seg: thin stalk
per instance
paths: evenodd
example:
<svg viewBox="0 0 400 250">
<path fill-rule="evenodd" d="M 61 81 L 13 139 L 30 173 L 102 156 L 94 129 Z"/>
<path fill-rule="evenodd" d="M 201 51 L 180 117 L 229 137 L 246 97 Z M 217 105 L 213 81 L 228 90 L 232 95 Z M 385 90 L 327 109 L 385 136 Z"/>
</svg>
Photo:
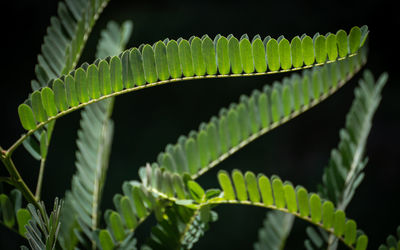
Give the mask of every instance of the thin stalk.
<svg viewBox="0 0 400 250">
<path fill-rule="evenodd" d="M 36 189 L 35 196 L 37 200 L 40 200 L 41 191 L 42 187 L 43 178 L 45 166 L 46 158 L 41 158 L 40 167 L 37 183 Z"/>
<path fill-rule="evenodd" d="M 14 184 L 12 185 L 19 189 L 27 201 L 31 203 L 37 207 L 40 208 L 38 202 L 33 194 L 22 178 L 10 157 L 7 157 L 2 150 L 2 152 L 1 159 L 6 168 L 10 175 L 10 181 Z"/>
</svg>

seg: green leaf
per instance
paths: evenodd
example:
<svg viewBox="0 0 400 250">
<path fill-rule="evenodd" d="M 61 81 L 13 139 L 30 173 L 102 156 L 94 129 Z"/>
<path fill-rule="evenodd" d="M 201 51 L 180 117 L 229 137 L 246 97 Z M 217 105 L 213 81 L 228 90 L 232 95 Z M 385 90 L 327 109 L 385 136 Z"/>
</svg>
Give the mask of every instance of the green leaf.
<svg viewBox="0 0 400 250">
<path fill-rule="evenodd" d="M 254 64 L 256 72 L 261 73 L 265 72 L 267 71 L 266 54 L 264 45 L 260 38 L 258 38 L 253 41 L 252 45 L 254 61 Z"/>
<path fill-rule="evenodd" d="M 298 68 L 303 66 L 303 59 L 302 48 L 302 44 L 301 39 L 297 36 L 293 38 L 291 42 L 291 51 L 292 61 L 293 67 Z"/>
<path fill-rule="evenodd" d="M 147 79 L 143 68 L 144 62 L 141 54 L 139 50 L 135 48 L 133 49 L 132 49 L 129 55 L 130 64 L 133 77 L 133 84 L 137 86 L 140 86 L 145 84 Z M 146 74 L 150 73 L 149 72 L 149 69 L 147 69 Z M 150 57 L 149 61 L 150 59 L 151 61 L 151 55 Z M 151 65 L 148 61 L 146 62 L 150 64 Z M 151 76 L 154 77 L 154 76 L 155 75 Z"/>
<path fill-rule="evenodd" d="M 315 58 L 317 63 L 323 63 L 326 61 L 327 55 L 326 40 L 324 36 L 320 35 L 315 40 Z"/>
<path fill-rule="evenodd" d="M 205 200 L 205 192 L 203 189 L 197 182 L 193 181 L 188 181 L 187 184 L 187 186 L 191 195 L 195 201 L 199 203 Z"/>
<path fill-rule="evenodd" d="M 88 92 L 88 88 L 87 84 L 88 82 L 86 79 L 86 73 L 82 68 L 78 68 L 75 72 L 74 78 L 75 80 L 75 85 L 78 97 L 79 102 L 82 103 L 88 102 L 90 98 Z"/>
<path fill-rule="evenodd" d="M 291 47 L 289 42 L 287 39 L 283 38 L 279 43 L 279 58 L 281 66 L 281 67 L 283 70 L 287 70 L 291 68 L 292 67 L 291 54 Z M 268 47 L 268 44 L 267 45 Z"/>
<path fill-rule="evenodd" d="M 322 208 L 321 201 L 319 196 L 315 194 L 312 194 L 310 197 L 309 201 L 311 214 L 311 218 L 314 223 L 318 223 L 321 221 L 322 217 Z"/>
<path fill-rule="evenodd" d="M 194 73 L 198 76 L 202 76 L 206 74 L 206 66 L 203 55 L 202 50 L 202 42 L 200 38 L 196 37 L 191 41 L 191 52 L 193 60 Z"/>
<path fill-rule="evenodd" d="M 301 43 L 302 48 L 302 52 L 304 60 L 304 64 L 307 66 L 311 65 L 313 64 L 315 60 L 314 53 L 314 49 L 313 42 L 312 38 L 308 36 L 304 36 L 304 37 L 302 40 L 302 45 Z"/>
<path fill-rule="evenodd" d="M 50 88 L 46 87 L 44 88 L 43 88 L 41 92 L 42 104 L 46 111 L 48 116 L 54 116 L 56 115 L 58 111 L 56 106 L 55 101 L 54 93 Z"/>
<path fill-rule="evenodd" d="M 329 34 L 326 39 L 326 46 L 328 57 L 328 59 L 332 61 L 337 59 L 338 55 L 338 51 L 337 44 L 336 35 L 332 34 Z"/>
<path fill-rule="evenodd" d="M 79 104 L 76 87 L 74 79 L 71 75 L 67 75 L 65 78 L 66 93 L 68 102 L 70 107 L 74 107 L 78 105 L 80 105 Z"/>
<path fill-rule="evenodd" d="M 244 72 L 249 74 L 254 72 L 254 64 L 253 60 L 252 47 L 250 41 L 246 38 L 242 38 L 239 43 L 240 55 Z"/>
<path fill-rule="evenodd" d="M 260 202 L 261 199 L 258 187 L 257 180 L 256 176 L 252 172 L 248 171 L 245 174 L 245 180 L 247 185 L 247 189 L 249 194 L 249 197 L 251 201 L 256 203 Z"/>
<path fill-rule="evenodd" d="M 157 81 L 158 79 L 156 67 L 155 62 L 154 52 L 151 46 L 149 45 L 145 45 L 142 52 L 143 54 L 143 67 L 144 71 L 145 79 L 148 83 L 153 83 Z"/>
<path fill-rule="evenodd" d="M 272 188 L 275 200 L 275 204 L 277 208 L 285 208 L 286 203 L 285 200 L 284 190 L 282 180 L 281 182 L 280 178 L 277 177 L 272 179 Z"/>
<path fill-rule="evenodd" d="M 88 88 L 89 96 L 94 99 L 97 98 L 99 98 L 102 94 L 100 89 L 100 85 L 99 74 L 97 66 L 93 64 L 89 66 L 87 72 Z M 72 97 L 68 97 L 69 96 L 68 92 L 68 87 L 67 89 L 67 97 L 69 98 L 68 101 Z"/>
<path fill-rule="evenodd" d="M 218 178 L 219 184 L 221 187 L 224 193 L 224 198 L 228 200 L 235 200 L 236 197 L 235 194 L 230 177 L 226 171 L 221 170 L 221 171 L 218 172 Z"/>
<path fill-rule="evenodd" d="M 304 217 L 308 217 L 310 212 L 309 205 L 308 194 L 306 189 L 302 187 L 298 189 L 297 190 L 297 196 L 299 207 L 300 216 Z"/>
<path fill-rule="evenodd" d="M 112 90 L 114 92 L 120 91 L 124 88 L 123 84 L 122 75 L 122 63 L 117 56 L 115 56 L 111 58 L 110 63 L 110 75 Z"/>
<path fill-rule="evenodd" d="M 27 231 L 25 227 L 30 219 L 31 219 L 31 215 L 27 209 L 23 208 L 22 208 L 18 210 L 16 216 L 18 224 L 18 228 L 19 232 L 22 236 L 25 236 L 26 231 Z"/>
<path fill-rule="evenodd" d="M 132 192 L 133 199 L 136 211 L 137 214 L 139 218 L 144 218 L 147 214 L 147 210 L 144 204 L 140 194 L 140 190 L 139 187 L 133 187 Z"/>
<path fill-rule="evenodd" d="M 189 42 L 186 40 L 184 39 L 180 41 L 178 48 L 179 52 L 179 56 L 181 64 L 183 75 L 187 77 L 190 77 L 194 75 L 193 62 L 192 60 L 191 49 Z"/>
<path fill-rule="evenodd" d="M 41 93 L 39 91 L 35 91 L 32 95 L 31 98 L 32 106 L 32 110 L 34 114 L 36 119 L 38 122 L 42 122 L 46 121 L 48 117 L 42 103 Z"/>
<path fill-rule="evenodd" d="M 266 53 L 268 64 L 270 71 L 278 71 L 280 68 L 279 46 L 277 41 L 274 39 L 270 39 L 267 44 L 266 47 Z M 287 55 L 282 54 L 283 58 L 287 59 Z"/>
<path fill-rule="evenodd" d="M 64 111 L 68 109 L 68 106 L 66 92 L 64 84 L 61 80 L 57 79 L 56 79 L 53 84 L 54 96 L 55 105 L 60 112 Z"/>
<path fill-rule="evenodd" d="M 176 41 L 174 40 L 172 40 L 168 42 L 167 47 L 167 58 L 169 70 L 170 74 L 172 78 L 180 78 L 182 75 L 181 63 L 180 61 L 178 45 Z"/>
<path fill-rule="evenodd" d="M 100 89 L 103 95 L 107 95 L 112 93 L 112 86 L 110 70 L 109 64 L 105 60 L 101 60 L 98 67 L 99 73 L 99 75 Z"/>
<path fill-rule="evenodd" d="M 166 46 L 162 41 L 160 41 L 156 43 L 154 50 L 155 62 L 159 80 L 164 81 L 162 80 L 166 80 L 170 78 L 167 61 Z"/>
<path fill-rule="evenodd" d="M 358 237 L 356 246 L 356 250 L 363 250 L 367 249 L 368 243 L 368 237 L 365 235 L 360 235 L 362 236 Z"/>
<path fill-rule="evenodd" d="M 342 210 L 338 210 L 335 212 L 334 219 L 334 232 L 336 236 L 340 237 L 344 233 L 345 229 L 345 214 Z"/>
<path fill-rule="evenodd" d="M 237 196 L 237 197 L 240 201 L 244 201 L 248 199 L 247 191 L 245 181 L 243 175 L 240 170 L 235 169 L 232 173 L 232 178 L 235 188 Z"/>
<path fill-rule="evenodd" d="M 261 123 L 263 128 L 265 128 L 269 127 L 270 123 L 270 116 L 271 116 L 269 107 L 268 102 L 268 98 L 266 94 L 264 93 L 262 93 L 259 97 L 258 103 L 259 105 L 258 109 L 259 109 Z"/>
<path fill-rule="evenodd" d="M 200 167 L 200 160 L 198 150 L 196 143 L 196 142 L 193 138 L 189 138 L 186 142 L 185 146 L 186 156 L 187 154 L 188 164 L 189 170 L 191 174 L 196 173 Z"/>
<path fill-rule="evenodd" d="M 138 223 L 135 215 L 132 208 L 128 197 L 124 196 L 125 197 L 122 197 L 120 201 L 120 205 L 121 213 L 124 219 L 125 223 L 126 226 L 130 229 L 134 229 L 137 227 Z"/>
<path fill-rule="evenodd" d="M 339 54 L 339 57 L 346 57 L 346 56 L 348 52 L 348 42 L 347 33 L 343 30 L 339 30 L 336 34 L 338 50 Z"/>
<path fill-rule="evenodd" d="M 225 75 L 230 73 L 230 65 L 228 47 L 228 40 L 223 36 L 221 36 L 218 40 L 216 45 L 216 49 L 218 66 L 219 73 L 222 75 Z"/>
<path fill-rule="evenodd" d="M 328 229 L 332 227 L 333 226 L 334 214 L 334 206 L 332 202 L 328 201 L 325 201 L 322 207 L 322 220 L 324 227 Z"/>
<path fill-rule="evenodd" d="M 113 250 L 114 248 L 114 244 L 111 236 L 108 230 L 102 229 L 104 230 L 100 230 L 99 234 L 99 238 L 100 244 L 103 250 Z"/>
<path fill-rule="evenodd" d="M 242 65 L 240 54 L 239 42 L 238 39 L 233 36 L 229 39 L 228 43 L 229 61 L 230 59 L 231 69 L 233 74 L 238 74 L 242 73 L 243 70 Z"/>
<path fill-rule="evenodd" d="M 355 221 L 353 220 L 348 220 L 345 225 L 344 234 L 344 241 L 349 245 L 353 244 L 355 242 L 357 233 L 356 230 L 357 227 Z"/>
<path fill-rule="evenodd" d="M 349 34 L 349 47 L 350 53 L 356 53 L 360 46 L 361 40 L 361 31 L 359 27 L 356 26 L 352 28 Z"/>
<path fill-rule="evenodd" d="M 42 159 L 45 159 L 47 156 L 48 145 L 47 140 L 47 136 L 45 131 L 43 131 L 40 136 L 40 152 Z"/>
<path fill-rule="evenodd" d="M 11 202 L 7 195 L 3 194 L 0 194 L 0 206 L 2 214 L 2 220 L 4 224 L 5 225 L 10 228 L 11 228 L 14 226 L 15 222 L 15 214 L 12 203 Z"/>
<path fill-rule="evenodd" d="M 293 186 L 290 184 L 286 183 L 283 187 L 284 193 L 285 201 L 287 205 L 288 210 L 293 213 L 297 212 L 297 204 L 296 195 Z"/>
<path fill-rule="evenodd" d="M 113 211 L 112 211 L 109 217 L 110 225 L 112 231 L 116 241 L 122 241 L 125 237 L 125 233 L 123 227 L 122 220 L 120 216 L 117 212 Z"/>
<path fill-rule="evenodd" d="M 36 122 L 33 113 L 32 109 L 26 104 L 21 104 L 20 106 L 19 104 L 18 110 L 19 118 L 24 129 L 29 130 L 31 130 L 35 128 L 36 126 Z"/>
<path fill-rule="evenodd" d="M 204 166 L 208 164 L 209 162 L 210 156 L 209 149 L 208 144 L 209 146 L 208 139 L 208 138 L 206 130 L 201 130 L 198 135 L 197 137 L 198 145 L 198 149 L 200 158 L 201 166 Z"/>
</svg>

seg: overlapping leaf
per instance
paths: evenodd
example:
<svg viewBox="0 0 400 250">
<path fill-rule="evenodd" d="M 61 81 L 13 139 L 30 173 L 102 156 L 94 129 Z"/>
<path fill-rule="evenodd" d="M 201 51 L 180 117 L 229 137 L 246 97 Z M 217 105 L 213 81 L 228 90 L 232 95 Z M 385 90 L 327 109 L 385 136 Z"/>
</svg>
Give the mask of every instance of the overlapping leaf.
<svg viewBox="0 0 400 250">
<path fill-rule="evenodd" d="M 22 196 L 20 191 L 16 189 L 13 189 L 8 197 L 5 193 L 0 193 L 0 223 L 5 226 L 18 233 L 22 236 L 25 237 L 26 230 L 25 226 L 31 218 L 29 211 L 25 208 L 21 208 L 22 202 Z"/>
<path fill-rule="evenodd" d="M 381 244 L 379 248 L 377 249 L 382 250 L 396 250 L 400 249 L 400 226 L 398 226 L 397 229 L 397 237 L 396 239 L 396 235 L 389 235 L 386 240 L 386 244 Z"/>
<path fill-rule="evenodd" d="M 353 27 L 348 36 L 344 30 L 337 31 L 336 42 L 332 46 L 337 49 L 337 56 L 328 58 L 327 50 L 318 48 L 322 45 L 326 47 L 326 43 L 312 41 L 311 37 L 303 36 L 301 42 L 301 50 L 291 54 L 292 46 L 284 46 L 280 49 L 274 45 L 279 42 L 267 36 L 262 42 L 258 35 L 251 42 L 245 35 L 239 40 L 232 36 L 224 37 L 218 36 L 212 41 L 207 35 L 201 38 L 193 37 L 188 41 L 184 39 L 160 41 L 153 45 L 144 45 L 126 51 L 117 56 L 99 60 L 90 65 L 86 64 L 72 72 L 51 82 L 46 90 L 50 95 L 54 95 L 54 102 L 43 102 L 43 89 L 37 90 L 31 95 L 36 97 L 35 105 L 28 102 L 19 106 L 19 114 L 23 127 L 31 132 L 56 118 L 86 105 L 108 97 L 160 84 L 182 80 L 199 78 L 248 75 L 264 74 L 310 67 L 343 59 L 348 56 L 354 56 L 363 45 L 368 33 L 367 26 L 361 28 Z M 281 64 L 288 65 L 288 57 L 300 64 L 282 68 Z M 319 55 L 315 64 L 314 51 L 323 51 L 316 53 Z M 350 44 L 344 54 L 342 46 Z M 227 53 L 233 57 L 234 65 L 230 64 L 230 58 Z M 278 39 L 282 44 L 286 39 Z M 325 52 L 325 57 L 317 53 Z M 298 37 L 292 40 L 298 41 Z M 305 60 L 299 60 L 300 56 Z M 306 42 L 309 38 L 311 42 Z M 56 114 L 52 113 L 56 109 Z M 233 43 L 230 47 L 229 42 Z"/>
</svg>

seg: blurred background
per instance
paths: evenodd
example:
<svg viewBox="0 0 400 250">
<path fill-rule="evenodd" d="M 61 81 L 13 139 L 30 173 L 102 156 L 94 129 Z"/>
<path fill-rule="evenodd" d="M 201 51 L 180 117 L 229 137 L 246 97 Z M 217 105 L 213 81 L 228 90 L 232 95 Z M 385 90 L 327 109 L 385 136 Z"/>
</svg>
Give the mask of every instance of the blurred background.
<svg viewBox="0 0 400 250">
<path fill-rule="evenodd" d="M 400 223 L 400 169 L 398 158 L 400 151 L 400 131 L 399 76 L 396 71 L 398 67 L 398 46 L 394 38 L 400 23 L 394 1 L 264 1 L 259 3 L 250 1 L 145 1 L 113 0 L 105 10 L 94 28 L 80 62 L 93 62 L 97 42 L 101 31 L 111 19 L 121 22 L 128 19 L 134 21 L 134 29 L 128 47 L 138 46 L 142 43 L 152 43 L 165 38 L 175 39 L 208 34 L 211 38 L 218 34 L 227 35 L 233 33 L 237 38 L 246 33 L 251 37 L 257 34 L 276 38 L 283 34 L 289 40 L 295 35 L 334 32 L 342 28 L 348 31 L 354 26 L 368 25 L 371 32 L 369 40 L 369 60 L 366 66 L 378 77 L 384 71 L 389 72 L 390 78 L 383 92 L 383 99 L 376 114 L 367 146 L 368 165 L 365 171 L 365 178 L 347 209 L 348 216 L 354 219 L 370 238 L 370 249 L 376 249 Z M 190 130 L 197 129 L 202 121 L 206 122 L 222 108 L 238 100 L 241 94 L 250 94 L 253 89 L 258 89 L 289 74 L 240 78 L 198 80 L 165 85 L 119 96 L 116 100 L 113 116 L 115 127 L 113 146 L 102 205 L 103 209 L 112 208 L 112 196 L 121 191 L 122 181 L 137 179 L 137 170 L 147 162 L 153 162 L 168 143 L 175 143 L 180 134 L 187 135 Z M 284 180 L 289 180 L 296 185 L 301 185 L 314 192 L 329 158 L 331 150 L 337 146 L 339 139 L 339 129 L 344 127 L 345 117 L 353 99 L 360 73 L 353 80 L 326 101 L 297 118 L 268 133 L 238 152 L 198 180 L 205 188 L 218 187 L 216 174 L 219 169 L 231 170 L 235 168 L 268 174 L 277 174 Z M 7 148 L 24 132 L 18 120 L 17 107 L 30 94 L 30 82 L 34 77 L 34 67 L 51 16 L 56 15 L 58 1 L 49 0 L 35 1 L 21 0 L 2 5 L 2 10 L 11 16 L 2 15 L 2 82 L 0 99 L 2 110 L 0 139 L 2 148 Z M 194 249 L 251 249 L 267 212 L 261 208 L 223 205 L 215 209 L 219 214 L 219 219 L 196 245 Z M 42 196 L 49 208 L 55 197 L 63 197 L 74 171 L 76 131 L 79 127 L 80 112 L 75 112 L 58 120 L 51 144 L 44 179 Z M 32 159 L 21 146 L 14 154 L 14 161 L 29 186 L 34 189 L 40 164 Z M 303 249 L 306 223 L 297 219 L 285 249 Z M 17 249 L 19 244 L 29 244 L 4 227 L 0 227 L 0 249 Z M 138 229 L 137 235 L 140 244 L 147 237 L 154 219 Z M 2 165 L 0 172 L 3 176 L 7 173 Z"/>
</svg>

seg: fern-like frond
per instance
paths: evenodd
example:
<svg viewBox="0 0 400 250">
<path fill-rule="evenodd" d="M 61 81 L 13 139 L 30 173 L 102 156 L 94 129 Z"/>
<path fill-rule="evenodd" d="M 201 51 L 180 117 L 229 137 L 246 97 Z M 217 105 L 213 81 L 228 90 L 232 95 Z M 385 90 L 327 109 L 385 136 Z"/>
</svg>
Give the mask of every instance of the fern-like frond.
<svg viewBox="0 0 400 250">
<path fill-rule="evenodd" d="M 361 182 L 364 176 L 363 170 L 368 160 L 363 158 L 368 135 L 370 131 L 374 114 L 379 104 L 381 97 L 381 91 L 387 80 L 387 74 L 383 74 L 376 82 L 371 72 L 366 70 L 355 91 L 355 98 L 346 119 L 346 127 L 340 131 L 340 141 L 337 149 L 332 150 L 331 157 L 327 168 L 325 168 L 322 183 L 318 188 L 319 192 L 323 197 L 332 201 L 340 209 L 345 210 L 352 198 L 356 189 Z M 321 232 L 317 234 L 317 231 L 310 227 L 307 231 L 309 238 L 305 243 L 307 249 L 336 249 L 338 242 L 333 235 L 325 235 Z"/>
<path fill-rule="evenodd" d="M 114 21 L 109 21 L 107 25 L 106 29 L 101 31 L 101 37 L 97 46 L 96 54 L 96 58 L 105 58 L 109 56 L 119 55 L 126 47 L 126 45 L 130 38 L 132 31 L 133 27 L 133 23 L 130 21 L 126 21 L 120 25 Z"/>
<path fill-rule="evenodd" d="M 331 39 L 316 34 L 314 41 L 309 36 L 303 36 L 302 41 L 299 37 L 292 39 L 296 45 L 290 45 L 286 39 L 282 38 L 277 40 L 267 37 L 263 42 L 257 35 L 251 44 L 247 37 L 243 36 L 240 41 L 229 35 L 229 41 L 234 41 L 232 47 L 225 37 L 217 36 L 214 43 L 207 35 L 201 39 L 194 37 L 188 41 L 183 39 L 159 41 L 154 46 L 144 45 L 126 51 L 119 55 L 100 60 L 91 65 L 85 64 L 76 70 L 53 81 L 47 87 L 33 92 L 30 98 L 31 101 L 20 105 L 18 111 L 22 125 L 28 131 L 28 135 L 53 120 L 68 113 L 92 103 L 117 95 L 157 85 L 184 80 L 205 78 L 265 74 L 301 69 L 334 62 L 357 55 L 367 36 L 368 30 L 364 25 L 362 28 L 354 27 L 348 36 L 345 31 L 341 30 L 336 35 L 330 34 L 326 37 L 335 37 Z M 236 62 L 237 66 L 240 70 L 236 72 L 232 60 Z M 301 61 L 299 65 L 291 64 L 297 60 Z M 286 61 L 290 62 L 288 68 L 284 67 Z M 336 56 L 329 58 L 330 51 Z M 265 65 L 258 70 L 260 64 Z M 311 58 L 310 62 L 305 58 Z"/>
<path fill-rule="evenodd" d="M 208 229 L 210 222 L 215 222 L 218 217 L 216 213 L 207 207 L 203 207 L 199 209 L 191 209 L 183 206 L 173 205 L 166 210 L 163 220 L 159 222 L 156 226 L 152 228 L 150 237 L 145 248 L 148 249 L 158 250 L 165 249 L 192 249 L 193 246 Z"/>
<path fill-rule="evenodd" d="M 283 79 L 282 83 L 275 82 L 272 87 L 268 85 L 264 86 L 263 91 L 255 90 L 251 96 L 241 96 L 240 102 L 231 104 L 228 109 L 224 108 L 220 110 L 219 117 L 212 117 L 208 123 L 202 123 L 197 131 L 191 131 L 188 136 L 181 136 L 175 145 L 168 144 L 163 152 L 158 155 L 157 164 L 161 167 L 180 174 L 189 173 L 194 179 L 203 174 L 251 142 L 269 131 L 290 120 L 326 99 L 347 82 L 358 72 L 364 61 L 363 54 L 355 57 L 308 71 L 304 71 L 302 75 L 294 74 L 290 77 Z"/>
<path fill-rule="evenodd" d="M 49 217 L 47 214 L 46 209 L 43 202 L 39 202 L 39 207 L 37 210 L 32 204 L 28 204 L 28 209 L 32 217 L 32 218 L 25 227 L 26 227 L 26 237 L 32 249 L 36 250 L 51 249 L 55 249 L 58 235 L 60 227 L 60 214 L 63 202 L 63 201 L 56 198 L 54 202 L 53 209 Z"/>
<path fill-rule="evenodd" d="M 77 159 L 76 164 L 77 172 L 72 179 L 71 192 L 66 194 L 66 203 L 72 205 L 73 210 L 66 210 L 65 213 L 72 213 L 76 215 L 76 219 L 87 238 L 92 239 L 92 233 L 98 226 L 100 201 L 105 179 L 105 175 L 108 165 L 108 160 L 111 146 L 113 130 L 113 123 L 110 118 L 112 107 L 111 99 L 109 99 L 86 107 L 82 113 L 81 128 L 78 132 L 78 138 L 77 142 L 78 150 L 76 155 Z M 73 249 L 73 247 L 67 247 L 69 243 L 74 242 L 68 238 L 72 236 L 71 229 L 63 226 L 61 233 L 60 242 L 62 242 L 65 249 Z M 75 222 L 68 216 L 61 221 L 66 222 L 66 226 Z M 69 205 L 64 208 L 70 209 Z"/>
<path fill-rule="evenodd" d="M 299 186 L 295 188 L 290 182 L 283 182 L 277 175 L 270 178 L 260 173 L 257 177 L 254 173 L 248 171 L 243 175 L 240 170 L 233 170 L 231 177 L 226 171 L 221 170 L 218 175 L 218 179 L 223 193 L 213 189 L 205 191 L 198 184 L 193 181 L 189 180 L 184 184 L 185 193 L 190 193 L 191 199 L 187 198 L 179 198 L 179 188 L 175 188 L 172 184 L 163 184 L 171 182 L 171 178 L 164 174 L 154 176 L 155 182 L 147 180 L 147 189 L 155 196 L 174 203 L 178 205 L 185 206 L 192 209 L 199 209 L 205 206 L 224 204 L 238 204 L 262 207 L 280 211 L 291 214 L 316 226 L 328 232 L 333 234 L 346 245 L 352 249 L 363 241 L 367 237 L 363 234 L 358 235 L 356 221 L 346 218 L 344 211 L 335 208 L 331 201 L 321 199 L 319 195 L 314 193 L 310 193 L 304 188 Z M 155 174 L 158 168 L 155 168 Z"/>
<path fill-rule="evenodd" d="M 22 196 L 21 192 L 17 189 L 13 189 L 8 197 L 5 193 L 0 194 L 0 224 L 1 224 L 13 231 L 20 234 L 21 236 L 25 237 L 26 230 L 25 226 L 31 218 L 29 211 L 25 208 L 21 208 L 22 202 Z"/>
<path fill-rule="evenodd" d="M 333 201 L 337 207 L 344 210 L 351 200 L 354 194 L 355 190 L 361 182 L 364 176 L 362 172 L 368 160 L 364 158 L 364 153 L 367 140 L 372 124 L 372 119 L 381 99 L 381 91 L 388 78 L 387 74 L 382 74 L 380 78 L 375 82 L 373 75 L 370 71 L 364 71 L 363 79 L 360 80 L 359 87 L 355 89 L 355 99 L 349 112 L 346 118 L 346 127 L 340 131 L 340 141 L 337 149 L 332 150 L 330 161 L 324 172 L 322 184 L 319 188 L 319 192 L 328 199 Z"/>
<path fill-rule="evenodd" d="M 80 57 L 82 50 L 95 22 L 104 8 L 110 0 L 67 0 L 58 4 L 57 17 L 52 17 L 50 21 L 51 25 L 47 29 L 47 33 L 44 38 L 44 41 L 41 48 L 41 53 L 38 57 L 38 63 L 35 68 L 37 80 L 32 80 L 32 89 L 37 90 L 48 85 L 49 81 L 69 72 L 74 68 Z"/>
<path fill-rule="evenodd" d="M 400 248 L 400 226 L 398 226 L 397 229 L 397 240 L 395 235 L 389 235 L 386 240 L 386 244 L 381 244 L 379 248 L 377 249 L 382 250 L 399 250 Z"/>
<path fill-rule="evenodd" d="M 109 0 L 67 0 L 58 4 L 57 17 L 52 17 L 50 21 L 51 25 L 47 28 L 47 33 L 44 38 L 44 41 L 41 47 L 41 54 L 38 55 L 38 62 L 35 68 L 36 80 L 31 80 L 31 88 L 35 91 L 48 85 L 49 81 L 69 72 L 74 69 L 79 59 L 91 30 L 103 9 L 107 4 Z M 36 198 L 40 200 L 40 195 L 43 175 L 48 149 L 55 124 L 55 120 L 35 131 L 34 136 L 29 136 L 23 143 L 24 146 L 34 159 L 40 160 L 40 170 L 36 192 Z M 50 100 L 43 96 L 43 105 Z M 33 101 L 33 97 L 28 97 L 27 103 Z M 46 96 L 51 99 L 52 97 Z"/>
<path fill-rule="evenodd" d="M 63 211 L 61 232 L 59 240 L 64 249 L 74 249 L 78 239 L 82 245 L 91 245 L 93 250 L 97 243 L 94 237 L 95 232 L 98 228 L 100 210 L 99 207 L 107 169 L 113 133 L 113 122 L 110 117 L 112 113 L 114 98 L 111 98 L 86 106 L 82 113 L 81 124 L 81 128 L 78 132 L 77 146 L 78 146 L 76 167 L 77 165 L 77 172 L 72 179 L 71 191 L 66 193 L 65 204 L 65 208 Z M 102 36 L 98 46 L 98 54 L 114 53 L 108 55 L 118 54 L 123 48 L 131 33 L 132 25 L 130 21 L 125 22 L 120 28 L 115 22 L 111 21 L 107 26 L 106 30 L 102 31 Z M 113 36 L 113 40 L 108 39 Z"/>
<path fill-rule="evenodd" d="M 291 230 L 294 220 L 294 216 L 280 211 L 269 211 L 264 221 L 263 226 L 258 232 L 258 242 L 254 246 L 254 250 L 275 250 L 284 249 L 285 243 L 288 236 Z"/>
</svg>

